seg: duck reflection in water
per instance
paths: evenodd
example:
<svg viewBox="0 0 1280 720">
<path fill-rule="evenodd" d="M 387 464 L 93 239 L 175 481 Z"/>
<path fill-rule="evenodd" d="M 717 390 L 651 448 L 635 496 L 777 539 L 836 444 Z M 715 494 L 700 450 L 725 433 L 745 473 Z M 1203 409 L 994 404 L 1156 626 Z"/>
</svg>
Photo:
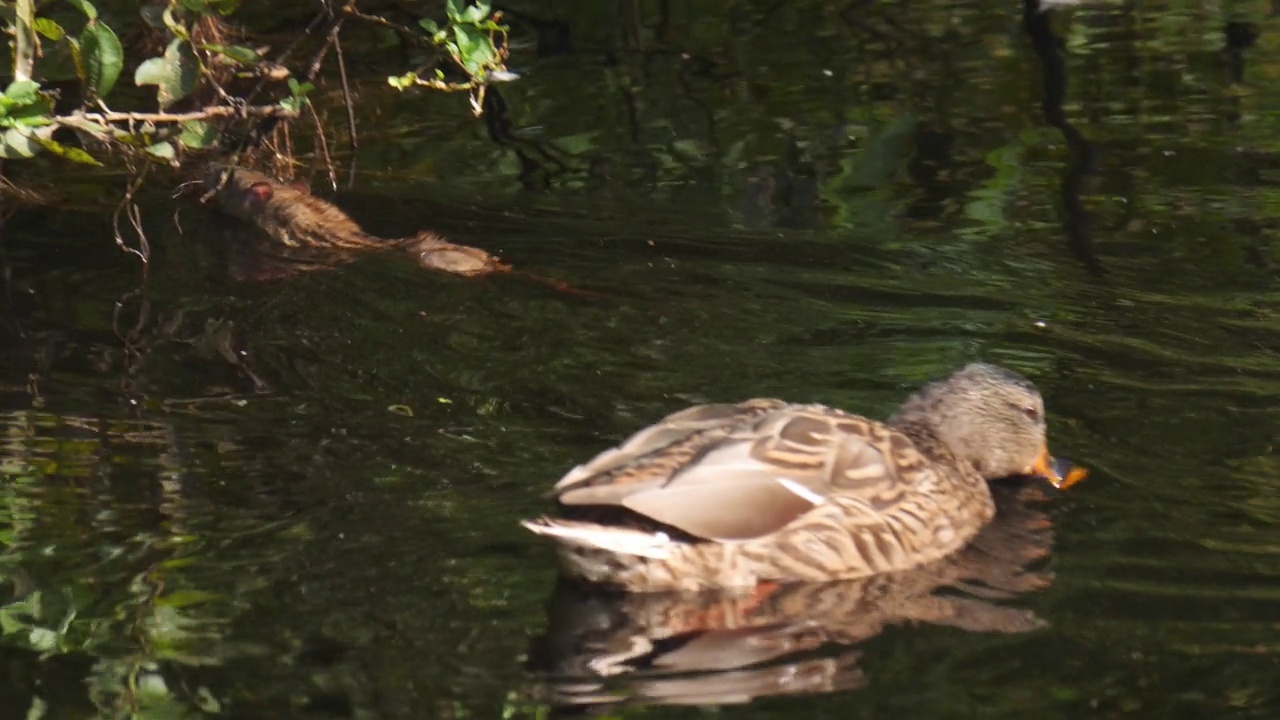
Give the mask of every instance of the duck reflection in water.
<svg viewBox="0 0 1280 720">
<path fill-rule="evenodd" d="M 748 592 L 618 594 L 562 580 L 550 602 L 548 632 L 535 641 L 528 661 L 546 701 L 558 706 L 603 708 L 618 705 L 736 704 L 767 696 L 827 693 L 857 688 L 866 682 L 855 646 L 898 624 L 925 623 L 984 633 L 1023 633 L 1042 627 L 1044 623 L 1029 609 L 1003 604 L 1020 594 L 1049 586 L 1053 573 L 1045 566 L 1053 540 L 1050 519 L 1033 504 L 1044 497 L 1044 482 L 1033 479 L 1015 479 L 991 485 L 998 513 L 961 552 L 911 570 L 845 581 L 761 585 Z"/>
</svg>

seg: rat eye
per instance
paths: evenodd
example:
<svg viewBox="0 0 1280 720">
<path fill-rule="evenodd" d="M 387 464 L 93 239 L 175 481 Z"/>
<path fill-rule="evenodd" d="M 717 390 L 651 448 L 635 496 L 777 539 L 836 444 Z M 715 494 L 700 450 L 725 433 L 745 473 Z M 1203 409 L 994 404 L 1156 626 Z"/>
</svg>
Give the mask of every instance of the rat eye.
<svg viewBox="0 0 1280 720">
<path fill-rule="evenodd" d="M 1039 422 L 1041 419 L 1041 414 L 1037 406 L 1030 405 L 1021 407 L 1021 412 L 1029 419 L 1035 422 Z"/>
</svg>

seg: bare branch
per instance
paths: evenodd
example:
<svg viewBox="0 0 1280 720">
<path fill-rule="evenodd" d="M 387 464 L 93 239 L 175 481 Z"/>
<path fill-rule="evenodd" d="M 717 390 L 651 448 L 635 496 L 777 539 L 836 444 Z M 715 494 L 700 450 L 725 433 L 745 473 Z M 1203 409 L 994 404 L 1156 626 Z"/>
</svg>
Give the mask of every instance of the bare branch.
<svg viewBox="0 0 1280 720">
<path fill-rule="evenodd" d="M 172 123 L 228 117 L 272 117 L 292 119 L 297 117 L 297 112 L 275 105 L 240 107 L 218 106 L 198 111 L 183 113 L 150 113 L 110 112 L 90 113 L 79 111 L 67 115 L 50 118 L 54 124 L 73 127 L 88 124 L 103 125 L 128 122 L 133 123 Z"/>
</svg>

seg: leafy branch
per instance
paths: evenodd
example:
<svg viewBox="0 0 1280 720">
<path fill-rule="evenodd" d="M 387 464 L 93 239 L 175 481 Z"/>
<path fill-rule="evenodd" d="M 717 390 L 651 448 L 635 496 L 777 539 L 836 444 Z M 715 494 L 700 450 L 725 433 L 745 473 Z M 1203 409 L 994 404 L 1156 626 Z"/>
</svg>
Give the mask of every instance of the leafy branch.
<svg viewBox="0 0 1280 720">
<path fill-rule="evenodd" d="M 442 50 L 465 75 L 466 80 L 448 81 L 443 69 L 436 66 L 433 77 L 421 77 L 418 70 L 388 78 L 388 83 L 399 90 L 420 86 L 439 91 L 450 92 L 466 91 L 471 93 L 471 108 L 476 117 L 482 115 L 485 90 L 489 83 L 515 80 L 515 75 L 506 69 L 508 27 L 500 23 L 502 16 L 501 12 L 493 12 L 490 0 L 479 0 L 475 5 L 467 5 L 464 0 L 447 0 L 446 7 L 447 24 L 443 27 L 429 17 L 419 20 L 419 26 L 433 45 Z"/>
<path fill-rule="evenodd" d="M 154 88 L 155 107 L 117 111 L 107 105 L 129 60 L 118 33 L 104 22 L 92 0 L 65 0 L 55 3 L 16 0 L 11 11 L 0 9 L 0 23 L 12 38 L 14 81 L 0 93 L 0 159 L 27 159 L 46 152 L 78 163 L 99 164 L 104 152 L 131 154 L 141 151 L 144 158 L 177 164 L 182 151 L 207 149 L 219 144 L 230 122 L 257 119 L 264 127 L 248 133 L 260 141 L 263 128 L 272 128 L 277 120 L 295 120 L 302 111 L 327 47 L 335 46 L 341 64 L 337 33 L 341 25 L 340 16 L 307 70 L 299 79 L 282 63 L 293 45 L 274 61 L 264 57 L 264 50 L 233 42 L 225 19 L 237 11 L 242 0 L 173 0 L 141 6 L 138 17 L 151 37 L 163 38 L 163 53 L 137 61 L 132 75 L 135 87 Z M 434 77 L 422 78 L 415 71 L 389 79 L 392 85 L 402 90 L 415 85 L 443 91 L 469 91 L 478 115 L 486 84 L 511 78 L 505 69 L 507 30 L 487 0 L 468 6 L 465 0 L 447 0 L 445 24 L 423 19 L 416 39 L 438 48 L 454 68 L 434 68 Z M 66 106 L 66 88 L 52 90 L 61 70 L 59 60 L 79 82 L 79 107 L 55 113 L 55 105 Z M 342 10 L 345 15 L 390 25 L 386 20 L 359 12 L 355 0 L 348 0 Z M 252 99 L 267 88 L 270 101 L 253 103 Z M 252 90 L 235 91 L 246 80 L 257 81 Z M 465 77 L 447 79 L 445 69 Z"/>
</svg>

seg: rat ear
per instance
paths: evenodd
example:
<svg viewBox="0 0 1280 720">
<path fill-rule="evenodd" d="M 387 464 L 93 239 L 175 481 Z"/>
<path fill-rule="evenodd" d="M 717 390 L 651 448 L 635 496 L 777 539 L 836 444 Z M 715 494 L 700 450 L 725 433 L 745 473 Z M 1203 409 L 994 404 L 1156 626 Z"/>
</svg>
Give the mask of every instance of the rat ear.
<svg viewBox="0 0 1280 720">
<path fill-rule="evenodd" d="M 287 184 L 289 188 L 305 195 L 311 195 L 309 184 L 302 180 L 296 179 Z"/>
<path fill-rule="evenodd" d="M 259 201 L 267 201 L 273 196 L 274 190 L 271 183 L 267 182 L 257 182 L 249 186 L 248 193 L 255 199 Z"/>
</svg>

